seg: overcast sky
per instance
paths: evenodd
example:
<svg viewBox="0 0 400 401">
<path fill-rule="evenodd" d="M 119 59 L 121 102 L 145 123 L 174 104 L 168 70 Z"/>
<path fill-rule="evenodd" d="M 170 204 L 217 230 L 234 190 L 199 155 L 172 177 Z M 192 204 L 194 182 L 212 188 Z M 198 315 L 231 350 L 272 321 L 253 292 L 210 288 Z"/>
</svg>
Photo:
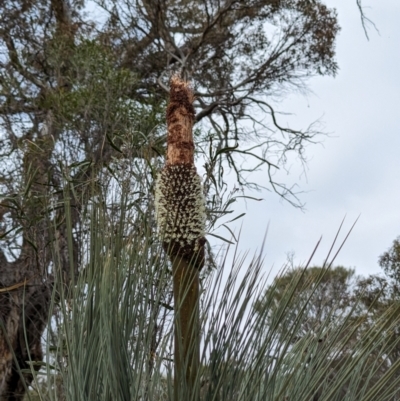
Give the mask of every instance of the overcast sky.
<svg viewBox="0 0 400 401">
<path fill-rule="evenodd" d="M 300 264 L 307 260 L 319 238 L 323 237 L 322 243 L 314 260 L 315 264 L 321 263 L 326 255 L 342 220 L 346 216 L 344 228 L 340 238 L 343 239 L 355 220 L 360 217 L 353 231 L 336 260 L 338 264 L 355 268 L 357 273 L 364 275 L 381 272 L 377 257 L 391 246 L 392 242 L 400 233 L 400 0 L 364 1 L 367 14 L 375 23 L 380 32 L 369 29 L 369 41 L 365 38 L 355 0 L 327 0 L 326 4 L 337 9 L 341 30 L 337 42 L 337 58 L 340 70 L 336 78 L 324 77 L 309 80 L 309 87 L 313 93 L 306 96 L 295 94 L 288 96 L 279 106 L 279 110 L 294 113 L 291 117 L 281 117 L 281 122 L 296 128 L 305 128 L 320 117 L 324 123 L 324 129 L 331 134 L 319 145 L 312 145 L 307 148 L 307 155 L 309 159 L 306 178 L 300 165 L 294 164 L 285 180 L 287 184 L 297 182 L 304 193 L 299 197 L 306 205 L 304 211 L 298 210 L 271 192 L 256 194 L 264 201 L 247 203 L 239 248 L 243 251 L 255 251 L 260 245 L 269 224 L 265 250 L 265 270 L 276 272 L 285 263 L 287 253 L 293 252 L 295 262 Z M 257 173 L 257 181 L 266 180 L 265 173 Z"/>
</svg>

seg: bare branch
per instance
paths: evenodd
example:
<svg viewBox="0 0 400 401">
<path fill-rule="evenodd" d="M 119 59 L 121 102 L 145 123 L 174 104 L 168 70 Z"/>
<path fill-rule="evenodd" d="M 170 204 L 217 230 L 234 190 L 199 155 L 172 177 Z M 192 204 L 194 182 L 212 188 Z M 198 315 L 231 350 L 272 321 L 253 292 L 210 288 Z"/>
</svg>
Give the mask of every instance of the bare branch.
<svg viewBox="0 0 400 401">
<path fill-rule="evenodd" d="M 10 60 L 14 67 L 18 72 L 22 76 L 29 81 L 34 84 L 38 87 L 42 89 L 46 89 L 48 87 L 44 83 L 34 76 L 28 72 L 28 71 L 21 63 L 18 57 L 17 51 L 14 42 L 9 33 L 10 32 L 3 31 L 3 36 L 7 47 Z"/>
<path fill-rule="evenodd" d="M 359 10 L 362 24 L 363 29 L 367 40 L 369 40 L 368 29 L 367 25 L 369 24 L 372 25 L 375 30 L 379 33 L 379 31 L 376 26 L 374 22 L 367 17 L 364 11 L 364 9 L 362 5 L 362 0 L 356 0 L 357 6 Z"/>
<path fill-rule="evenodd" d="M 219 105 L 220 107 L 220 102 L 216 101 L 206 106 L 204 105 L 202 109 L 199 113 L 196 114 L 195 121 L 198 122 L 205 117 L 206 117 L 213 113 L 216 108 L 218 108 Z"/>
</svg>

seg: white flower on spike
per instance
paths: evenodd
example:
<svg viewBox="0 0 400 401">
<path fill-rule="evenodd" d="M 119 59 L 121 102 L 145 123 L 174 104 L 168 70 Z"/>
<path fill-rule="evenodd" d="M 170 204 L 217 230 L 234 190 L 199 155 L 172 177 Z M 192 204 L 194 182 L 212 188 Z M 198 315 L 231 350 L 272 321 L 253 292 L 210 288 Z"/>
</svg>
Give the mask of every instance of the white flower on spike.
<svg viewBox="0 0 400 401">
<path fill-rule="evenodd" d="M 168 242 L 172 241 L 180 243 L 181 246 L 194 246 L 196 251 L 197 245 L 197 241 L 205 235 L 205 201 L 202 189 L 201 180 L 194 166 L 182 164 L 165 167 L 160 173 L 157 179 L 155 191 L 155 202 L 157 221 L 159 229 L 159 233 L 164 242 Z"/>
</svg>

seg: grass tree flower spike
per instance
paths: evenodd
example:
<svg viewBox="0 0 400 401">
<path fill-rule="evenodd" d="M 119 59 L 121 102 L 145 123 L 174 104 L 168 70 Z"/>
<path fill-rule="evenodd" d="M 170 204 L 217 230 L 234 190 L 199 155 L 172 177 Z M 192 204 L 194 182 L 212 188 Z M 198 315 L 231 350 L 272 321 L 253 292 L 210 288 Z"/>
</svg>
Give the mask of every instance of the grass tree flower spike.
<svg viewBox="0 0 400 401">
<path fill-rule="evenodd" d="M 163 246 L 172 263 L 175 317 L 174 322 L 174 401 L 188 400 L 197 401 L 199 397 L 198 385 L 200 342 L 199 303 L 200 294 L 199 287 L 199 272 L 204 264 L 204 257 L 205 203 L 201 181 L 194 165 L 194 145 L 192 129 L 195 116 L 193 104 L 193 93 L 188 83 L 182 80 L 177 75 L 171 78 L 169 104 L 167 108 L 167 124 L 168 128 L 167 145 L 167 158 L 165 166 L 159 175 L 156 183 L 155 200 L 157 218 L 159 229 L 163 242 Z"/>
<path fill-rule="evenodd" d="M 204 263 L 204 255 L 205 203 L 201 181 L 194 165 L 194 144 L 192 130 L 194 120 L 193 93 L 188 83 L 183 81 L 175 75 L 171 80 L 170 95 L 170 100 L 167 110 L 168 137 L 167 142 L 167 161 L 157 180 L 155 194 L 155 200 L 157 219 L 158 224 L 163 240 L 164 247 L 171 259 L 178 255 L 184 258 L 196 268 L 201 269 Z"/>
</svg>

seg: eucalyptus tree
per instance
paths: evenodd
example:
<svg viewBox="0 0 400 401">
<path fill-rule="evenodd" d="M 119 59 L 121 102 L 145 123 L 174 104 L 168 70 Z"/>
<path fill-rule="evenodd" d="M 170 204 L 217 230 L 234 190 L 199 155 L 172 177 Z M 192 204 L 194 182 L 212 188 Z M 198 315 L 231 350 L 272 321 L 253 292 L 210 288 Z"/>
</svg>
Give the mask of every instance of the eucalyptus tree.
<svg viewBox="0 0 400 401">
<path fill-rule="evenodd" d="M 319 344 L 324 341 L 329 326 L 341 325 L 351 309 L 355 309 L 353 316 L 359 316 L 365 309 L 360 305 L 354 305 L 356 285 L 357 281 L 354 270 L 339 266 L 328 268 L 312 266 L 305 269 L 300 267 L 291 269 L 276 277 L 273 282 L 266 290 L 264 296 L 257 300 L 255 307 L 255 311 L 263 311 L 266 307 L 264 303 L 268 302 L 268 308 L 266 326 L 274 326 L 279 338 L 280 347 L 287 342 L 291 347 L 306 337 L 314 337 Z M 292 298 L 283 308 L 282 303 L 288 296 L 288 291 L 292 291 Z M 280 325 L 275 327 L 277 321 Z"/>
<path fill-rule="evenodd" d="M 28 384 L 33 377 L 26 370 L 28 360 L 40 361 L 42 357 L 41 338 L 48 315 L 51 289 L 56 277 L 67 285 L 75 280 L 79 270 L 85 266 L 88 221 L 86 217 L 95 202 L 106 202 L 109 220 L 121 218 L 118 189 L 129 183 L 131 189 L 129 218 L 148 208 L 150 194 L 147 185 L 152 173 L 146 172 L 146 150 L 150 149 L 151 133 L 156 137 L 158 118 L 157 104 L 136 104 L 125 96 L 135 85 L 135 77 L 131 72 L 115 68 L 115 61 L 111 52 L 88 36 L 77 35 L 78 26 L 73 23 L 74 13 L 70 14 L 63 2 L 2 3 L 1 40 L 3 58 L 0 81 L 1 89 L 1 153 L 1 198 L 2 235 L 0 259 L 1 307 L 1 353 L 4 357 L 1 369 L 1 397 L 10 394 L 20 398 L 25 390 L 24 380 L 20 380 L 20 369 L 24 369 Z M 124 138 L 124 155 L 127 160 L 141 155 L 138 165 L 121 166 L 121 138 Z M 134 231 L 139 236 L 132 219 L 132 226 L 125 234 L 125 245 Z"/>
<path fill-rule="evenodd" d="M 276 277 L 264 294 L 255 304 L 255 312 L 267 315 L 263 330 L 274 330 L 277 347 L 302 355 L 301 361 L 311 376 L 317 371 L 325 369 L 325 375 L 314 383 L 315 389 L 314 400 L 319 400 L 322 396 L 324 386 L 331 386 L 345 365 L 349 365 L 355 356 L 355 350 L 360 343 L 368 344 L 368 338 L 376 338 L 377 329 L 380 333 L 379 337 L 383 342 L 380 347 L 372 347 L 363 363 L 371 366 L 371 370 L 361 368 L 357 380 L 352 383 L 344 377 L 339 388 L 342 399 L 349 397 L 352 392 L 359 392 L 363 389 L 371 388 L 395 366 L 398 356 L 399 339 L 397 318 L 399 311 L 399 305 L 390 300 L 385 291 L 384 279 L 374 276 L 366 278 L 355 275 L 355 270 L 340 266 L 328 267 L 312 267 L 291 269 Z M 398 367 L 392 371 L 390 380 L 393 391 L 392 401 L 397 399 L 399 389 L 397 385 L 400 371 Z M 391 311 L 386 317 L 384 322 L 382 318 L 387 311 Z M 381 351 L 384 347 L 386 351 L 384 356 Z"/>
<path fill-rule="evenodd" d="M 300 268 L 295 268 L 285 271 L 285 273 L 276 277 L 270 287 L 267 288 L 265 296 L 268 300 L 272 293 L 274 306 L 269 308 L 269 324 L 274 321 L 278 312 L 278 307 L 285 296 L 288 289 L 296 283 L 296 293 L 294 297 L 296 303 L 288 305 L 282 329 L 289 331 L 292 325 L 298 325 L 297 336 L 302 336 L 308 333 L 314 333 L 318 332 L 320 327 L 325 321 L 337 319 L 351 306 L 357 281 L 356 280 L 355 270 L 339 266 L 332 267 L 328 269 L 318 266 L 311 266 L 306 269 Z M 256 302 L 256 310 L 264 307 L 262 298 Z M 299 340 L 299 338 L 293 338 L 294 342 Z"/>
<path fill-rule="evenodd" d="M 399 285 L 400 283 L 400 237 L 398 237 L 393 241 L 392 246 L 379 257 L 379 264 L 382 269 L 387 277 L 393 281 L 393 283 Z"/>
<path fill-rule="evenodd" d="M 368 311 L 366 318 L 366 323 L 373 327 L 377 319 L 386 311 L 390 309 L 400 310 L 400 278 L 399 274 L 400 252 L 400 245 L 399 238 L 396 238 L 389 249 L 380 255 L 378 262 L 384 274 L 376 274 L 359 280 L 357 284 L 358 294 Z M 391 329 L 386 329 L 384 333 L 387 343 L 391 345 L 387 352 L 388 365 L 392 365 L 398 361 L 400 357 L 400 345 L 397 340 L 400 336 L 400 325 L 392 325 Z M 395 380 L 399 381 L 400 375 L 400 371 L 396 372 Z M 399 397 L 400 391 L 400 386 L 398 386 L 396 395 Z M 394 321 L 387 321 L 388 327 Z"/>
</svg>

